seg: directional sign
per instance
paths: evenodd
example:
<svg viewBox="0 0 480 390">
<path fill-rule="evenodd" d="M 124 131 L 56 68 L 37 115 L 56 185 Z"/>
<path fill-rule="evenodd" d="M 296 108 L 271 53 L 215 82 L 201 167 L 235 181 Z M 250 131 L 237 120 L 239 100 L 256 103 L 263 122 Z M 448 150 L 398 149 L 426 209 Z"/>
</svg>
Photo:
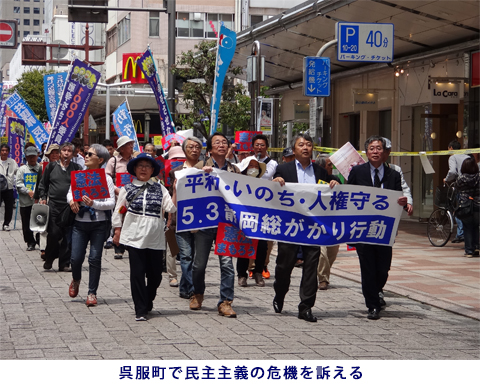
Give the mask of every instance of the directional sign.
<svg viewBox="0 0 480 390">
<path fill-rule="evenodd" d="M 0 47 L 9 48 L 16 48 L 17 44 L 17 21 L 13 20 L 0 20 Z"/>
<path fill-rule="evenodd" d="M 337 54 L 337 61 L 362 62 L 392 62 L 393 58 L 394 38 L 394 24 L 364 23 L 336 22 Z"/>
<path fill-rule="evenodd" d="M 304 95 L 312 97 L 325 96 L 330 96 L 330 58 L 326 57 L 305 57 L 304 60 L 303 73 Z"/>
</svg>

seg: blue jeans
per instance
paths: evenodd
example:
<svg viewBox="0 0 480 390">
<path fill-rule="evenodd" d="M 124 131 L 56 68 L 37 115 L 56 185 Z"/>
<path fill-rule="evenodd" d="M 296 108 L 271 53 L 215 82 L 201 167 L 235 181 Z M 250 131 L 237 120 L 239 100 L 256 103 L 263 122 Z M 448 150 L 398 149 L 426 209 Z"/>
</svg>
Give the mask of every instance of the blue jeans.
<svg viewBox="0 0 480 390">
<path fill-rule="evenodd" d="M 180 264 L 182 272 L 182 274 L 179 285 L 179 290 L 180 294 L 188 295 L 194 291 L 192 278 L 192 274 L 193 262 L 195 251 L 195 235 L 189 231 L 185 232 L 176 233 L 176 238 L 179 249 Z"/>
<path fill-rule="evenodd" d="M 204 294 L 205 288 L 205 272 L 210 251 L 217 234 L 217 228 L 211 228 L 198 231 L 195 237 L 195 253 L 192 274 L 194 289 L 195 294 Z M 218 305 L 224 301 L 233 301 L 234 295 L 234 285 L 235 273 L 231 256 L 219 256 L 220 268 L 221 273 L 220 294 L 220 298 Z"/>
<path fill-rule="evenodd" d="M 456 222 L 457 226 L 456 238 L 464 238 L 464 233 L 463 224 L 462 220 L 459 219 L 455 217 Z"/>
<path fill-rule="evenodd" d="M 88 259 L 89 267 L 89 285 L 88 294 L 96 294 L 99 282 L 101 271 L 101 261 L 103 246 L 105 239 L 105 232 L 107 225 L 107 221 L 93 222 L 83 222 L 75 221 L 73 226 L 71 259 L 72 273 L 73 280 L 81 281 L 81 273 L 82 267 L 85 257 L 87 245 L 90 241 L 90 251 Z"/>
</svg>

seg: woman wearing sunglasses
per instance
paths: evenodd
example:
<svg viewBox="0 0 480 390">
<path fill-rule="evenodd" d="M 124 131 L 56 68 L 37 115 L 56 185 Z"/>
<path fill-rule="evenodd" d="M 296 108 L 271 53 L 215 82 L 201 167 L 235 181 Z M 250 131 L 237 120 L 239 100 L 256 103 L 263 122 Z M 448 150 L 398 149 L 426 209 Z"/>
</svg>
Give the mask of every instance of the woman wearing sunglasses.
<svg viewBox="0 0 480 390">
<path fill-rule="evenodd" d="M 73 212 L 77 214 L 74 221 L 72 237 L 71 265 L 72 269 L 72 281 L 69 288 L 69 295 L 73 298 L 78 295 L 81 278 L 82 265 L 84 261 L 88 243 L 90 243 L 90 251 L 88 259 L 89 267 L 89 273 L 88 294 L 86 302 L 87 306 L 97 306 L 97 290 L 99 283 L 101 268 L 101 260 L 103 245 L 110 232 L 112 210 L 115 208 L 115 191 L 112 178 L 106 174 L 109 196 L 105 199 L 98 199 L 92 200 L 88 196 L 84 195 L 81 202 L 75 202 L 73 198 L 71 186 L 67 195 L 67 199 Z M 108 150 L 103 146 L 99 144 L 92 144 L 85 156 L 85 160 L 86 170 L 99 169 L 110 157 Z"/>
</svg>

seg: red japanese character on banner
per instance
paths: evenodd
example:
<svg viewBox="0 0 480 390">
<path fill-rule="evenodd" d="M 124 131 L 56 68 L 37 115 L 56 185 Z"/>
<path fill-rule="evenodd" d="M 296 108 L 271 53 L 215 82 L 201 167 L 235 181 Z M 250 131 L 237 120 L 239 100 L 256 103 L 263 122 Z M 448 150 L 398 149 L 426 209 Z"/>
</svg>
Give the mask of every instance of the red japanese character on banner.
<svg viewBox="0 0 480 390">
<path fill-rule="evenodd" d="M 122 173 L 116 173 L 116 178 L 115 183 L 118 188 L 122 187 L 132 182 L 134 178 L 134 176 L 126 172 Z"/>
<path fill-rule="evenodd" d="M 92 169 L 94 170 L 72 171 L 71 174 L 71 183 L 73 200 L 77 202 L 81 201 L 83 196 L 85 195 L 92 199 L 102 199 L 110 197 L 105 173 L 105 169 Z"/>
<path fill-rule="evenodd" d="M 258 240 L 247 238 L 241 230 L 230 224 L 224 223 L 219 223 L 217 232 L 215 250 L 215 254 L 225 256 L 231 256 L 239 258 L 244 258 L 255 259 L 258 244 Z"/>
</svg>

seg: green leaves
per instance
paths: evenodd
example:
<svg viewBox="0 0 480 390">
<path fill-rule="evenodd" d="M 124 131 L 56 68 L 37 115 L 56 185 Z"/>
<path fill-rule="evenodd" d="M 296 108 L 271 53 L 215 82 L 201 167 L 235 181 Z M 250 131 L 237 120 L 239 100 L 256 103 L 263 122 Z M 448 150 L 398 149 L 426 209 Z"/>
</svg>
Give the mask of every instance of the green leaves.
<svg viewBox="0 0 480 390">
<path fill-rule="evenodd" d="M 193 123 L 202 123 L 201 119 L 210 118 L 211 99 L 215 74 L 215 66 L 217 41 L 204 41 L 195 46 L 195 50 L 191 50 L 182 53 L 176 64 L 171 67 L 171 73 L 192 81 L 188 81 L 183 84 L 183 102 L 187 108 L 191 110 L 191 114 L 178 116 L 177 121 L 189 129 Z M 245 89 L 241 83 L 234 84 L 233 77 L 242 74 L 242 68 L 230 65 L 228 75 L 225 79 L 219 113 L 219 123 L 226 124 L 237 130 L 244 130 L 248 129 L 250 118 L 250 99 L 245 93 Z M 204 126 L 198 126 L 199 130 L 206 139 L 209 131 L 208 121 L 203 121 Z"/>
<path fill-rule="evenodd" d="M 43 83 L 43 78 L 45 74 L 55 73 L 54 71 L 34 70 L 22 74 L 21 78 L 17 81 L 19 83 L 8 91 L 12 93 L 16 90 L 28 104 L 33 111 L 38 117 L 40 121 L 44 122 L 48 121 L 48 119 L 45 102 Z"/>
</svg>

